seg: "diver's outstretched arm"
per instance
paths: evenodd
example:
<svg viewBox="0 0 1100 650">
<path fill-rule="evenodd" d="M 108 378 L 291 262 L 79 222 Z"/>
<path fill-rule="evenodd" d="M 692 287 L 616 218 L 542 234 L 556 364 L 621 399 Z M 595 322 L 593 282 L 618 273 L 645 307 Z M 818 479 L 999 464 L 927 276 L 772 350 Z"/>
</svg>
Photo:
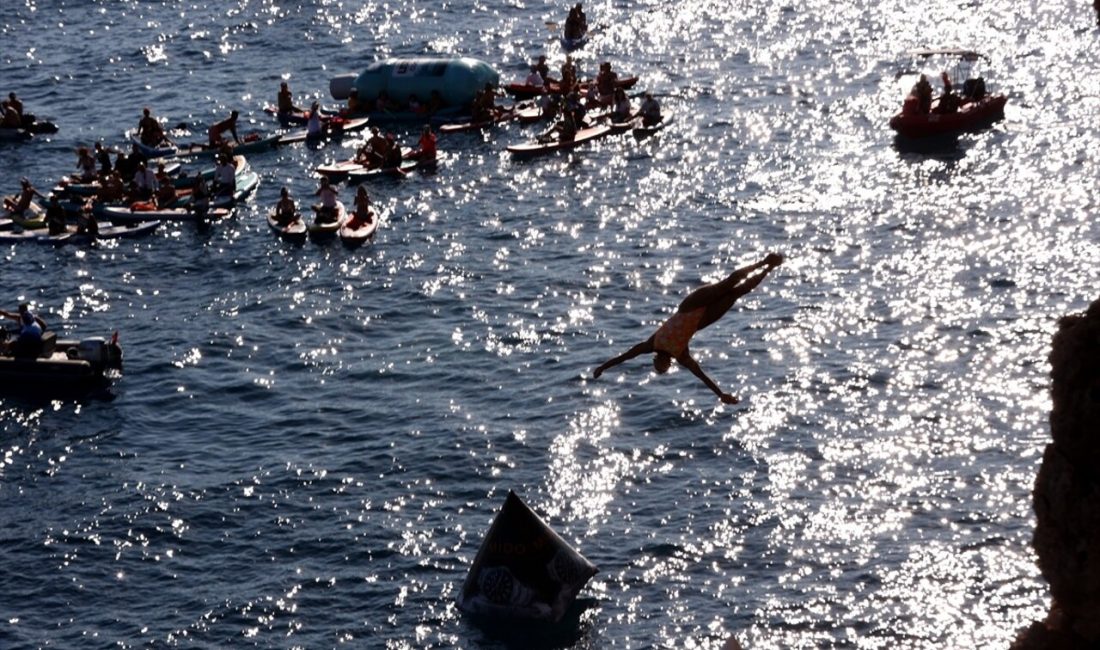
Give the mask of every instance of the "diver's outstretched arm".
<svg viewBox="0 0 1100 650">
<path fill-rule="evenodd" d="M 728 404 L 735 404 L 739 402 L 738 397 L 728 393 L 724 393 L 712 379 L 704 372 L 696 361 L 686 351 L 676 359 L 677 361 L 689 370 L 696 376 L 721 399 L 722 402 Z"/>
<path fill-rule="evenodd" d="M 653 352 L 653 337 L 645 341 L 634 346 L 624 353 L 609 360 L 600 365 L 594 372 L 594 378 L 599 378 L 603 372 L 607 369 L 643 354 Z"/>
</svg>

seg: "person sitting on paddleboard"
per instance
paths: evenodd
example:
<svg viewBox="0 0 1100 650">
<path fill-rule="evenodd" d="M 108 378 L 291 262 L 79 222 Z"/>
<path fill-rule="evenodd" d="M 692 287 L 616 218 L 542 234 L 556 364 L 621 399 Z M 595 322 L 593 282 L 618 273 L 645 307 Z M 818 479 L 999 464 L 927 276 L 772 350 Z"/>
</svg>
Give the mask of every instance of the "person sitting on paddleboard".
<svg viewBox="0 0 1100 650">
<path fill-rule="evenodd" d="M 582 7 L 582 3 L 577 3 L 570 11 L 566 20 L 563 32 L 564 37 L 571 40 L 581 39 L 586 33 L 588 28 L 587 23 L 587 19 Z"/>
<path fill-rule="evenodd" d="M 614 92 L 617 87 L 618 76 L 612 69 L 610 62 L 603 62 L 597 75 L 595 84 L 597 88 L 601 105 L 607 105 L 611 103 L 613 98 Z"/>
<path fill-rule="evenodd" d="M 208 130 L 209 146 L 213 148 L 228 143 L 223 138 L 223 134 L 228 131 L 232 135 L 233 139 L 237 144 L 241 143 L 240 139 L 237 133 L 237 122 L 239 115 L 238 110 L 232 110 L 229 118 L 216 123 Z"/>
<path fill-rule="evenodd" d="M 96 194 L 96 201 L 102 203 L 111 203 L 121 201 L 125 198 L 125 185 L 122 176 L 117 168 L 104 175 L 101 186 Z"/>
<path fill-rule="evenodd" d="M 379 168 L 383 165 L 388 149 L 388 143 L 385 137 L 381 135 L 378 127 L 372 126 L 370 130 L 372 134 L 366 143 L 357 154 L 357 161 L 369 169 Z"/>
<path fill-rule="evenodd" d="M 632 109 L 629 98 L 623 88 L 616 88 L 614 94 L 614 99 L 613 108 L 610 116 L 613 123 L 624 123 L 629 121 L 632 116 Z"/>
<path fill-rule="evenodd" d="M 214 195 L 232 195 L 235 191 L 236 169 L 230 156 L 222 153 L 217 156 L 214 172 L 213 187 Z"/>
<path fill-rule="evenodd" d="M 437 136 L 433 133 L 430 125 L 425 125 L 419 138 L 418 143 L 418 148 L 415 154 L 416 159 L 423 163 L 435 161 L 437 156 Z"/>
<path fill-rule="evenodd" d="M 402 154 L 400 145 L 396 141 L 394 133 L 386 133 L 386 151 L 382 166 L 386 169 L 395 169 L 400 168 L 402 161 Z"/>
<path fill-rule="evenodd" d="M 331 184 L 330 179 L 326 176 L 322 176 L 320 182 L 320 187 L 314 195 L 320 197 L 321 203 L 313 206 L 316 216 L 317 223 L 330 223 L 335 221 L 337 217 L 337 207 L 338 191 Z"/>
<path fill-rule="evenodd" d="M 539 55 L 537 62 L 533 66 L 544 80 L 546 82 L 550 82 L 550 69 L 545 55 Z"/>
<path fill-rule="evenodd" d="M 561 72 L 560 93 L 566 93 L 571 92 L 576 84 L 577 80 L 576 66 L 573 62 L 571 55 L 567 55 L 561 67 Z"/>
<path fill-rule="evenodd" d="M 280 193 L 280 199 L 276 205 L 275 210 L 275 218 L 278 223 L 283 226 L 287 226 L 297 220 L 299 216 L 296 202 L 291 197 L 287 187 L 282 187 Z"/>
<path fill-rule="evenodd" d="M 203 176 L 200 174 L 196 176 L 192 187 L 191 200 L 188 205 L 190 210 L 201 218 L 204 218 L 209 209 L 210 201 L 209 191 Z"/>
<path fill-rule="evenodd" d="M 294 105 L 293 100 L 293 96 L 288 86 L 288 82 L 284 81 L 280 83 L 280 89 L 277 96 L 277 114 L 284 115 L 303 112 L 302 109 Z"/>
<path fill-rule="evenodd" d="M 692 372 L 725 403 L 734 404 L 739 401 L 736 396 L 723 392 L 713 380 L 707 376 L 690 354 L 688 344 L 694 334 L 719 320 L 739 298 L 754 289 L 770 271 L 782 264 L 784 259 L 780 253 L 770 253 L 761 261 L 737 270 L 721 281 L 703 286 L 691 292 L 680 304 L 676 313 L 662 324 L 652 336 L 631 348 L 626 352 L 603 363 L 594 372 L 594 377 L 598 379 L 605 370 L 645 353 L 654 353 L 653 366 L 660 375 L 669 371 L 673 359 Z M 750 275 L 760 269 L 764 270 L 756 275 Z"/>
<path fill-rule="evenodd" d="M 653 126 L 661 122 L 662 118 L 660 106 L 658 102 L 650 92 L 644 93 L 644 98 L 639 109 L 638 114 L 642 119 L 643 126 Z"/>
<path fill-rule="evenodd" d="M 355 205 L 353 218 L 348 222 L 348 227 L 354 229 L 372 223 L 372 217 L 371 202 L 365 185 L 359 185 L 354 202 Z"/>
<path fill-rule="evenodd" d="M 136 191 L 134 197 L 139 200 L 144 201 L 150 200 L 154 195 L 159 186 L 154 172 L 148 168 L 146 160 L 140 161 L 133 177 L 133 183 Z"/>
<path fill-rule="evenodd" d="M 4 208 L 8 210 L 13 216 L 21 216 L 29 209 L 34 197 L 38 196 L 43 199 L 47 198 L 36 190 L 27 178 L 21 178 L 21 191 L 14 199 L 11 197 L 4 197 L 3 202 Z"/>
<path fill-rule="evenodd" d="M 49 235 L 58 235 L 66 232 L 66 215 L 57 195 L 51 193 L 47 207 L 45 217 Z"/>
</svg>

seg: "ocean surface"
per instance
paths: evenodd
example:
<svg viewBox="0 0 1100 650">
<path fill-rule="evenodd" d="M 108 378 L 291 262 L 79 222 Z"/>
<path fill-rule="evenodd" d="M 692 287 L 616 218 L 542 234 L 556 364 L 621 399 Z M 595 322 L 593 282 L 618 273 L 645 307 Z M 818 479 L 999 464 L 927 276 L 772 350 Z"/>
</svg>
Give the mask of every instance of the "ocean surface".
<svg viewBox="0 0 1100 650">
<path fill-rule="evenodd" d="M 576 58 L 589 76 L 604 59 L 657 95 L 675 122 L 655 138 L 615 136 L 567 155 L 514 163 L 503 148 L 536 132 L 513 123 L 483 134 L 443 135 L 439 171 L 370 188 L 385 217 L 374 243 L 360 249 L 278 241 L 263 220 L 284 185 L 305 202 L 318 185 L 312 167 L 349 156 L 358 139 L 250 156 L 262 186 L 233 219 L 203 229 L 178 224 L 141 239 L 91 246 L 4 245 L 2 308 L 30 300 L 53 328 L 73 338 L 119 334 L 127 359 L 111 400 L 0 400 L 0 648 L 718 648 L 732 635 L 750 648 L 1006 648 L 1019 628 L 1045 615 L 1050 599 L 1031 552 L 1031 487 L 1049 431 L 1048 349 L 1058 319 L 1097 298 L 1100 254 L 1097 16 L 1089 2 L 726 1 L 586 3 L 594 36 Z M 327 97 L 328 80 L 384 57 L 432 53 L 483 58 L 513 82 L 539 53 L 563 60 L 551 22 L 564 22 L 566 3 L 149 0 L 10 0 L 0 16 L 0 94 L 17 91 L 28 111 L 58 122 L 61 132 L 19 145 L 0 143 L 0 192 L 14 194 L 23 175 L 45 191 L 75 166 L 78 145 L 123 145 L 145 107 L 199 141 L 207 125 L 237 108 L 253 130 L 277 128 L 263 109 L 286 79 L 300 103 Z M 599 568 L 566 623 L 548 628 L 486 626 L 467 619 L 454 603 L 482 537 L 511 489 Z M 1004 121 L 943 151 L 922 154 L 897 147 L 887 123 L 912 81 L 908 50 L 931 46 L 966 46 L 986 53 L 985 79 L 1009 98 Z M 743 401 L 727 407 L 683 368 L 658 377 L 645 356 L 591 379 L 597 364 L 648 337 L 689 291 L 771 251 L 783 251 L 788 261 L 691 345 L 704 370 Z"/>
</svg>

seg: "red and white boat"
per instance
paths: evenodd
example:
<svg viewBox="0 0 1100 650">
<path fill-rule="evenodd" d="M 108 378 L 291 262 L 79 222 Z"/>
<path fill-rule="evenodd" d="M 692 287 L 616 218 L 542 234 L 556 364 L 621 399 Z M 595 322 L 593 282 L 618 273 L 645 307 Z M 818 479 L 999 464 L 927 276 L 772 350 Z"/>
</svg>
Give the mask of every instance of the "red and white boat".
<svg viewBox="0 0 1100 650">
<path fill-rule="evenodd" d="M 902 110 L 891 118 L 889 124 L 902 138 L 917 139 L 950 136 L 986 128 L 1003 118 L 1007 97 L 1002 94 L 990 94 L 986 92 L 984 79 L 973 75 L 974 64 L 986 57 L 977 52 L 961 49 L 919 50 L 912 55 L 922 58 L 943 57 L 955 60 L 948 71 L 943 73 L 951 83 L 954 109 L 947 109 L 948 102 L 943 95 L 931 102 L 928 112 L 921 110 L 918 99 L 912 94 L 906 98 Z"/>
</svg>

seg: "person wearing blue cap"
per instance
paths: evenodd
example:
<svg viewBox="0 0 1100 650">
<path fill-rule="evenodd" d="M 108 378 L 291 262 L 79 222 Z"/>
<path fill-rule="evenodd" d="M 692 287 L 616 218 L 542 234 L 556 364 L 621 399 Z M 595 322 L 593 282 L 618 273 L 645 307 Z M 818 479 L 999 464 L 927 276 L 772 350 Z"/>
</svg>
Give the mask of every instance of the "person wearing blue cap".
<svg viewBox="0 0 1100 650">
<path fill-rule="evenodd" d="M 42 347 L 42 336 L 47 327 L 45 322 L 31 311 L 27 303 L 21 303 L 17 313 L 0 310 L 0 316 L 12 319 L 21 324 L 18 336 L 9 346 L 8 351 L 12 356 L 33 358 L 37 357 Z"/>
</svg>

